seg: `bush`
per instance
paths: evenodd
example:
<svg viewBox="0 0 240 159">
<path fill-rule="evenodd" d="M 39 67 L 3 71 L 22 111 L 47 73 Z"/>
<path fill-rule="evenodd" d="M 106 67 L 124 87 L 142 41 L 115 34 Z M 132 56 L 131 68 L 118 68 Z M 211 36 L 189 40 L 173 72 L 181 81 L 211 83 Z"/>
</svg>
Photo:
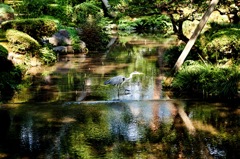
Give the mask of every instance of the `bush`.
<svg viewBox="0 0 240 159">
<path fill-rule="evenodd" d="M 119 20 L 118 29 L 121 30 L 135 31 L 139 32 L 150 31 L 155 31 L 157 30 L 161 32 L 161 33 L 165 33 L 169 28 L 171 24 L 169 19 L 166 16 L 162 15 L 160 16 L 145 16 L 138 18 L 133 19 L 129 17 L 125 17 L 125 18 Z"/>
<path fill-rule="evenodd" d="M 4 59 L 5 63 L 6 61 L 10 67 L 9 66 L 8 70 L 1 70 L 0 68 L 0 92 L 2 96 L 0 96 L 0 100 L 5 101 L 10 100 L 14 94 L 14 91 L 17 90 L 18 86 L 21 82 L 22 80 L 22 73 L 19 67 L 14 67 L 10 60 Z M 1 60 L 1 56 L 0 59 L 1 64 L 3 64 Z"/>
<path fill-rule="evenodd" d="M 10 29 L 6 31 L 6 36 L 7 40 L 11 43 L 13 51 L 14 52 L 21 53 L 25 54 L 26 52 L 31 51 L 33 53 L 34 53 L 40 48 L 40 44 L 37 41 L 27 34 L 17 30 L 11 29 Z"/>
<path fill-rule="evenodd" d="M 55 17 L 56 18 L 61 20 L 62 24 L 70 25 L 69 24 L 71 23 L 72 19 L 72 14 L 73 10 L 71 6 L 64 6 L 57 4 L 48 4 L 47 7 L 47 12 L 44 14 Z"/>
<path fill-rule="evenodd" d="M 23 0 L 17 8 L 16 6 L 16 12 L 18 12 L 20 17 L 23 18 L 36 18 L 44 16 L 53 16 L 58 19 L 60 19 L 63 23 L 68 24 L 71 22 L 72 14 L 72 2 L 68 0 L 69 1 L 62 1 L 62 4 L 60 1 L 50 0 Z"/>
<path fill-rule="evenodd" d="M 57 58 L 57 56 L 55 52 L 51 49 L 48 48 L 48 47 L 44 47 L 40 49 L 40 59 L 46 64 L 50 64 L 56 62 Z"/>
<path fill-rule="evenodd" d="M 235 67 L 217 67 L 209 64 L 205 65 L 193 62 L 191 65 L 184 65 L 183 67 L 178 73 L 174 79 L 172 85 L 172 87 L 180 92 L 183 92 L 189 94 L 203 94 L 204 97 L 214 97 L 233 98 L 237 96 L 238 94 L 238 85 L 240 81 L 240 75 L 239 68 Z"/>
<path fill-rule="evenodd" d="M 47 5 L 48 3 L 52 3 L 54 1 L 50 0 L 22 0 L 16 8 L 16 12 L 20 14 L 18 15 L 24 18 L 35 18 L 40 16 L 44 14 L 47 10 Z"/>
<path fill-rule="evenodd" d="M 201 37 L 199 41 L 200 43 L 200 47 L 205 55 L 207 60 L 208 59 L 214 63 L 218 62 L 222 60 L 232 58 L 236 61 L 237 61 L 239 57 L 240 45 L 240 40 L 239 42 L 240 36 L 240 29 L 239 25 L 224 25 L 214 24 L 216 23 L 212 24 L 212 28 L 204 33 Z"/>
<path fill-rule="evenodd" d="M 0 46 L 0 57 L 2 57 L 7 58 L 8 54 L 8 50 L 4 47 L 1 45 Z"/>
<path fill-rule="evenodd" d="M 104 15 L 102 9 L 99 7 L 98 7 L 101 2 L 100 3 L 96 1 L 90 1 L 88 2 L 84 2 L 79 4 L 75 6 L 74 5 L 72 19 L 75 23 L 80 24 L 86 23 L 88 20 L 89 16 L 95 20 L 96 21 L 98 21 L 104 17 Z"/>
<path fill-rule="evenodd" d="M 172 68 L 175 64 L 182 52 L 185 46 L 185 45 L 182 44 L 178 46 L 173 46 L 168 49 L 164 52 L 163 60 L 167 66 Z M 191 51 L 187 57 L 186 60 L 196 60 L 200 59 L 198 57 L 198 53 Z"/>
<path fill-rule="evenodd" d="M 3 96 L 0 96 L 0 100 L 7 100 L 11 99 L 12 95 L 14 94 L 14 90 L 16 90 L 19 83 L 21 82 L 22 76 L 21 70 L 18 68 L 14 67 L 13 62 L 7 59 L 8 53 L 7 49 L 0 45 L 0 61 L 1 65 L 0 70 L 0 94 Z"/>
<path fill-rule="evenodd" d="M 2 28 L 3 30 L 12 29 L 18 30 L 23 32 L 29 35 L 35 39 L 40 40 L 41 37 L 44 36 L 50 36 L 57 31 L 57 25 L 53 20 L 45 19 L 23 19 L 19 20 L 13 20 L 2 23 Z"/>
<path fill-rule="evenodd" d="M 88 49 L 88 50 L 93 51 L 97 51 L 106 50 L 106 47 L 109 41 L 109 39 L 108 35 L 104 32 L 102 28 L 96 25 L 98 24 L 94 23 L 90 23 L 88 22 L 81 26 L 82 32 L 80 35 L 81 40 L 85 42 Z"/>
</svg>

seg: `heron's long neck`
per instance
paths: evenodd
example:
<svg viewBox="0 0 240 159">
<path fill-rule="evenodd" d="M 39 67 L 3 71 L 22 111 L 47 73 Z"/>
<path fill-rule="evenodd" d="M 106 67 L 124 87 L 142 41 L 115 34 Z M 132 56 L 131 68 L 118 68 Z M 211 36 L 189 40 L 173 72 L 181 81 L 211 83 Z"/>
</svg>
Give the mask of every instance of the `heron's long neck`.
<svg viewBox="0 0 240 159">
<path fill-rule="evenodd" d="M 126 79 L 131 79 L 133 76 L 132 72 L 129 77 Z"/>
</svg>

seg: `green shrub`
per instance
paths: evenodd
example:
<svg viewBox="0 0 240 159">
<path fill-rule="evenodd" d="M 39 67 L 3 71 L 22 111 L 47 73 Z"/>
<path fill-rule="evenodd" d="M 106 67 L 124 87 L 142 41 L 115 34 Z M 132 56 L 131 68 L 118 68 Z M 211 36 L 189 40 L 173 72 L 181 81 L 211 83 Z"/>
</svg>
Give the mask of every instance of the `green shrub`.
<svg viewBox="0 0 240 159">
<path fill-rule="evenodd" d="M 173 46 L 169 48 L 164 52 L 164 56 L 163 57 L 164 61 L 167 66 L 172 68 L 175 64 L 182 52 L 185 46 L 186 45 L 182 44 L 178 46 Z M 187 60 L 196 60 L 200 59 L 198 57 L 198 53 L 191 51 L 188 55 L 186 59 Z"/>
<path fill-rule="evenodd" d="M 47 4 L 53 2 L 52 0 L 22 0 L 16 8 L 17 9 L 15 9 L 17 13 L 18 13 L 20 17 L 25 18 L 35 18 L 40 16 L 44 14 L 47 10 Z"/>
<path fill-rule="evenodd" d="M 19 13 L 19 17 L 24 18 L 36 18 L 44 16 L 53 16 L 56 18 L 61 20 L 63 24 L 64 23 L 68 23 L 71 22 L 72 12 L 72 2 L 68 0 L 69 1 L 64 1 L 61 3 L 60 1 L 50 0 L 23 0 L 17 8 L 16 6 L 16 12 Z"/>
<path fill-rule="evenodd" d="M 75 6 L 74 6 L 73 10 L 73 14 L 72 19 L 75 23 L 80 24 L 86 23 L 87 22 L 89 17 L 93 18 L 95 21 L 99 21 L 100 19 L 104 17 L 103 11 L 102 10 L 99 6 L 99 2 L 95 1 L 88 1 L 79 4 Z M 101 5 L 101 2 L 100 3 Z"/>
<path fill-rule="evenodd" d="M 47 47 L 44 47 L 40 49 L 40 53 L 39 56 L 40 54 L 40 59 L 46 64 L 50 64 L 56 62 L 57 58 L 56 53 L 51 49 Z"/>
<path fill-rule="evenodd" d="M 3 71 L 3 70 L 0 69 L 0 91 L 1 95 L 0 97 L 0 101 L 6 101 L 11 99 L 14 94 L 14 90 L 15 92 L 18 88 L 18 85 L 21 83 L 22 79 L 22 73 L 20 68 L 18 67 L 14 67 L 10 60 L 4 59 L 5 63 L 4 64 L 8 64 L 9 68 L 8 69 Z M 0 59 L 1 64 L 3 64 L 3 60 L 2 62 L 1 60 L 1 56 Z M 6 65 L 5 67 L 7 67 Z"/>
<path fill-rule="evenodd" d="M 81 40 L 85 42 L 88 49 L 88 50 L 93 51 L 97 51 L 106 50 L 106 47 L 109 41 L 109 36 L 104 32 L 102 28 L 95 23 L 90 23 L 88 22 L 81 26 L 82 32 L 80 35 Z"/>
<path fill-rule="evenodd" d="M 208 59 L 214 63 L 218 62 L 222 60 L 231 58 L 235 60 L 235 61 L 239 60 L 240 42 L 240 29 L 239 25 L 223 25 L 215 24 L 216 23 L 212 24 L 212 28 L 205 32 L 201 37 L 199 41 L 200 43 L 200 47 L 205 55 L 207 60 Z"/>
<path fill-rule="evenodd" d="M 7 40 L 11 43 L 13 51 L 14 52 L 21 53 L 25 53 L 29 51 L 29 52 L 34 53 L 40 48 L 40 44 L 37 41 L 27 34 L 17 30 L 11 29 L 10 29 L 6 31 L 6 36 Z"/>
<path fill-rule="evenodd" d="M 238 85 L 240 81 L 240 75 L 239 68 L 235 67 L 219 67 L 207 64 L 207 65 L 197 63 L 193 62 L 193 63 L 189 65 L 185 65 L 178 73 L 174 79 L 172 85 L 173 88 L 179 92 L 183 92 L 189 94 L 201 94 L 205 97 L 214 97 L 233 98 L 237 96 L 238 94 Z"/>
<path fill-rule="evenodd" d="M 169 19 L 165 16 L 163 15 L 159 16 L 159 15 L 157 16 L 141 16 L 143 17 L 133 19 L 129 17 L 125 18 L 119 20 L 118 29 L 121 30 L 135 31 L 139 32 L 148 31 L 152 31 L 157 30 L 162 32 L 162 33 L 167 31 L 167 30 L 171 24 Z"/>
<path fill-rule="evenodd" d="M 56 18 L 61 20 L 62 24 L 65 24 L 69 25 L 69 24 L 72 20 L 72 16 L 73 8 L 71 6 L 67 5 L 61 6 L 63 5 L 55 4 L 48 4 L 47 7 L 47 12 L 45 14 L 49 16 L 52 16 Z"/>
<path fill-rule="evenodd" d="M 0 57 L 2 57 L 7 58 L 8 54 L 8 50 L 4 47 L 1 45 L 0 46 Z"/>
<path fill-rule="evenodd" d="M 15 90 L 17 90 L 18 83 L 19 84 L 20 84 L 22 77 L 22 75 L 21 70 L 13 65 L 12 61 L 7 59 L 8 53 L 7 49 L 0 45 L 0 65 L 1 63 L 0 72 L 0 94 L 1 92 L 0 101 L 10 100 L 13 95 Z"/>
<path fill-rule="evenodd" d="M 18 30 L 23 32 L 29 35 L 35 39 L 39 40 L 42 36 L 50 36 L 56 32 L 57 30 L 57 24 L 52 20 L 46 19 L 42 19 L 38 18 L 40 19 L 27 19 L 13 20 L 5 22 L 2 23 L 2 28 L 3 30 L 12 29 Z"/>
</svg>

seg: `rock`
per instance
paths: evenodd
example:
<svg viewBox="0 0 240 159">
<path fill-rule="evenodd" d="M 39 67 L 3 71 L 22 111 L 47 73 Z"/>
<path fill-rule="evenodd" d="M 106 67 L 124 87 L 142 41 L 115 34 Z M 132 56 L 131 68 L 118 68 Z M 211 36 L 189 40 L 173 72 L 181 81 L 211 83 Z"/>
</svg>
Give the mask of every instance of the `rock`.
<svg viewBox="0 0 240 159">
<path fill-rule="evenodd" d="M 77 53 L 86 53 L 86 46 L 85 42 L 81 41 L 81 39 L 79 43 L 73 43 L 70 37 L 70 35 L 68 31 L 64 29 L 62 29 L 57 32 L 58 33 L 53 34 L 53 36 L 49 38 L 46 38 L 42 39 L 42 43 L 44 44 L 48 44 L 49 43 L 53 45 L 53 51 L 60 54 Z"/>
<path fill-rule="evenodd" d="M 57 53 L 67 53 L 67 47 L 65 46 L 57 46 L 53 48 L 53 51 Z"/>
<path fill-rule="evenodd" d="M 70 38 L 69 34 L 67 30 L 62 29 L 57 32 L 58 33 L 53 34 L 53 36 L 49 38 L 48 39 L 49 43 L 55 46 L 64 46 L 71 45 L 72 43 L 71 39 Z"/>
</svg>

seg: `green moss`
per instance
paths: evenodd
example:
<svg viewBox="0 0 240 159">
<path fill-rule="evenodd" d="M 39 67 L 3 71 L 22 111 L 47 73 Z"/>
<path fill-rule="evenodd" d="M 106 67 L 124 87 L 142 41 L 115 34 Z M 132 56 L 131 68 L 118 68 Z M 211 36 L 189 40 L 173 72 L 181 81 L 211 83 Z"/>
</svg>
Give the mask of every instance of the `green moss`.
<svg viewBox="0 0 240 159">
<path fill-rule="evenodd" d="M 40 44 L 33 38 L 27 34 L 17 30 L 11 29 L 10 29 L 6 31 L 6 37 L 7 39 L 12 45 L 14 52 L 23 53 L 26 51 L 33 51 L 33 52 L 39 49 L 40 48 Z"/>
<path fill-rule="evenodd" d="M 5 22 L 2 23 L 2 29 L 4 30 L 13 29 L 21 31 L 27 34 L 36 39 L 40 39 L 43 36 L 50 36 L 57 31 L 57 25 L 55 21 L 47 19 L 42 19 L 38 18 L 40 19 L 27 19 L 13 20 Z"/>
</svg>

